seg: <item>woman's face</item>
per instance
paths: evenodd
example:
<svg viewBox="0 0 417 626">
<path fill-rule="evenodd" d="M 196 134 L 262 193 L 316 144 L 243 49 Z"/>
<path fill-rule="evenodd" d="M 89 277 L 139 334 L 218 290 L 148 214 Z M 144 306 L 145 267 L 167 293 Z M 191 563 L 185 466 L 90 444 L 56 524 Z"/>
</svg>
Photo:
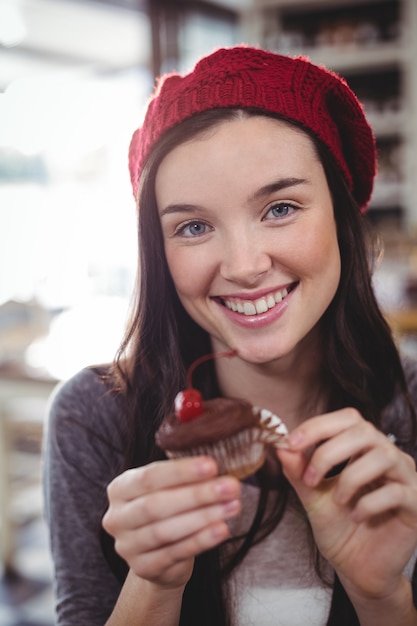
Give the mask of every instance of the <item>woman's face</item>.
<svg viewBox="0 0 417 626">
<path fill-rule="evenodd" d="M 267 363 L 302 350 L 312 343 L 307 339 L 317 331 L 318 322 L 334 297 L 340 278 L 340 257 L 331 196 L 323 169 L 310 138 L 304 133 L 280 121 L 263 117 L 247 117 L 222 123 L 204 134 L 173 149 L 162 161 L 156 176 L 156 195 L 168 265 L 181 302 L 192 318 L 210 334 L 215 350 L 230 348 L 237 350 L 241 358 L 253 363 Z"/>
</svg>

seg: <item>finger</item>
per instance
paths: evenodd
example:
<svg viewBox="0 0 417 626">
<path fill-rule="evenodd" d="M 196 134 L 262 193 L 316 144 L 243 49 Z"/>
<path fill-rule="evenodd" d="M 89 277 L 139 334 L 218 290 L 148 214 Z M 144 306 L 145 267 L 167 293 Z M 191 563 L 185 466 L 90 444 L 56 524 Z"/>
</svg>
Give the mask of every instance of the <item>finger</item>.
<svg viewBox="0 0 417 626">
<path fill-rule="evenodd" d="M 207 527 L 177 543 L 156 550 L 141 554 L 132 556 L 128 561 L 130 566 L 136 574 L 136 575 L 149 580 L 158 579 L 162 571 L 167 570 L 184 561 L 213 548 L 223 542 L 230 536 L 230 532 L 229 528 L 225 522 L 216 522 Z"/>
<path fill-rule="evenodd" d="M 171 519 L 165 519 L 155 524 L 150 525 L 145 528 L 145 544 L 148 551 L 161 546 L 168 546 L 183 540 L 189 536 L 198 533 L 204 528 L 216 522 L 227 520 L 239 513 L 241 509 L 241 504 L 239 500 L 233 500 L 223 504 L 219 504 L 188 512 Z"/>
<path fill-rule="evenodd" d="M 123 516 L 125 528 L 132 529 L 148 525 L 165 518 L 170 518 L 185 512 L 212 504 L 221 503 L 238 499 L 241 492 L 241 484 L 236 478 L 229 476 L 223 476 L 216 479 L 206 481 L 177 488 L 165 489 L 153 493 L 149 493 L 130 501 L 126 502 L 119 507 L 119 517 Z"/>
<path fill-rule="evenodd" d="M 331 438 L 356 424 L 364 421 L 361 415 L 356 409 L 348 407 L 337 411 L 308 419 L 289 434 L 287 441 L 289 447 L 293 450 L 301 450 L 318 444 L 325 440 Z"/>
<path fill-rule="evenodd" d="M 280 448 L 275 448 L 276 454 L 282 466 L 285 475 L 289 481 L 293 484 L 301 481 L 308 463 L 308 457 L 301 451 L 295 451 L 290 449 Z"/>
<path fill-rule="evenodd" d="M 164 519 L 136 530 L 125 532 L 116 539 L 117 550 L 122 554 L 128 554 L 132 550 L 136 553 L 141 554 L 152 552 L 161 548 L 168 548 L 174 544 L 182 542 L 188 537 L 199 533 L 205 528 L 228 519 L 239 513 L 241 506 L 239 499 L 233 501 L 192 511 L 179 515 L 174 518 Z"/>
<path fill-rule="evenodd" d="M 312 455 L 308 466 L 304 475 L 305 482 L 310 486 L 315 486 L 319 484 L 322 479 L 331 473 L 334 467 L 341 466 L 340 472 L 349 460 L 354 459 L 363 455 L 373 448 L 378 446 L 390 451 L 390 460 L 395 455 L 399 456 L 399 451 L 389 442 L 387 438 L 370 423 L 362 419 L 349 428 L 340 432 L 323 442 L 317 447 Z"/>
<path fill-rule="evenodd" d="M 305 507 L 309 507 L 310 498 L 313 497 L 312 489 L 305 484 L 303 478 L 308 462 L 308 457 L 303 452 L 291 451 L 292 450 L 279 449 L 277 451 L 277 455 L 281 463 L 284 474 L 292 486 L 294 488 Z"/>
<path fill-rule="evenodd" d="M 417 481 L 417 477 L 413 465 L 412 459 L 406 454 L 400 451 L 387 440 L 380 446 L 371 450 L 362 456 L 353 460 L 341 474 L 334 493 L 335 501 L 342 505 L 346 504 L 354 498 L 357 492 L 378 481 L 395 481 L 404 484 L 415 485 Z"/>
<path fill-rule="evenodd" d="M 397 516 L 415 532 L 417 524 L 417 492 L 404 485 L 397 483 L 389 483 L 381 487 L 365 494 L 357 501 L 354 508 L 351 513 L 351 518 L 358 523 L 381 516 L 385 516 L 395 512 Z"/>
<path fill-rule="evenodd" d="M 193 483 L 217 474 L 217 465 L 212 457 L 202 456 L 200 457 L 190 457 L 173 460 L 157 461 L 141 467 L 129 469 L 114 479 L 107 488 L 109 500 L 129 500 L 160 489 L 172 487 L 177 485 Z"/>
</svg>

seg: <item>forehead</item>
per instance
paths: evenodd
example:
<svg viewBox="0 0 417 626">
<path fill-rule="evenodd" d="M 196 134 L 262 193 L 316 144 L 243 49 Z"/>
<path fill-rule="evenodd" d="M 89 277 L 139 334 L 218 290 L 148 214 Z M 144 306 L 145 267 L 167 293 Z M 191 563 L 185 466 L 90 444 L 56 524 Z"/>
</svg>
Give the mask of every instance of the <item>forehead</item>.
<svg viewBox="0 0 417 626">
<path fill-rule="evenodd" d="M 225 113 L 226 117 L 224 118 L 209 120 L 203 127 L 197 126 L 194 132 L 187 132 L 188 123 L 193 125 L 194 118 L 185 121 L 178 129 L 179 130 L 177 144 L 171 151 L 188 144 L 200 142 L 224 135 L 244 134 L 244 135 L 253 133 L 253 139 L 261 137 L 264 130 L 267 134 L 271 133 L 275 135 L 280 134 L 284 137 L 295 140 L 296 137 L 308 144 L 315 150 L 315 144 L 309 132 L 293 122 L 266 114 L 255 113 L 251 113 L 242 109 L 233 110 L 232 115 L 228 112 Z M 181 130 L 183 128 L 187 129 L 185 133 Z"/>
<path fill-rule="evenodd" d="M 322 172 L 322 167 L 314 142 L 307 133 L 287 122 L 264 116 L 244 116 L 235 119 L 223 121 L 176 146 L 163 159 L 157 171 L 156 182 L 157 197 L 165 189 L 175 190 L 176 194 L 193 185 L 213 184 L 213 178 L 218 186 L 232 180 L 239 180 L 242 185 L 266 176 L 291 176 L 306 177 L 316 170 Z"/>
</svg>

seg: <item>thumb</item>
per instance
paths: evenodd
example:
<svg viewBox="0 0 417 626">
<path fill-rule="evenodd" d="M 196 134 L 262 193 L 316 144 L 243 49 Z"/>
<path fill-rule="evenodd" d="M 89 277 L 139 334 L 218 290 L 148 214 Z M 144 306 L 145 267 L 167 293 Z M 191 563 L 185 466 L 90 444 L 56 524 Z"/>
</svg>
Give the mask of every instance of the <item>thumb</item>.
<svg viewBox="0 0 417 626">
<path fill-rule="evenodd" d="M 282 448 L 277 448 L 276 451 L 277 456 L 282 466 L 284 474 L 291 484 L 295 487 L 294 483 L 298 483 L 302 481 L 304 472 L 307 466 L 308 460 L 304 453 L 301 451 Z"/>
<path fill-rule="evenodd" d="M 306 485 L 303 479 L 304 473 L 308 464 L 309 459 L 303 451 L 299 451 L 281 448 L 276 450 L 277 456 L 281 463 L 284 474 L 297 493 L 301 501 L 303 502 L 307 501 L 312 489 Z"/>
</svg>

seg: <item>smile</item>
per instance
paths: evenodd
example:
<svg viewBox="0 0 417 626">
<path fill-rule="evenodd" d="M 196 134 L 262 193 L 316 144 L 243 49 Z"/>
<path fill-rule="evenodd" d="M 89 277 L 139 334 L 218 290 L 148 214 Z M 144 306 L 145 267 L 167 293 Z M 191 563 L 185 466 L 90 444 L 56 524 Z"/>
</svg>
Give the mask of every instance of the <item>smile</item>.
<svg viewBox="0 0 417 626">
<path fill-rule="evenodd" d="M 260 315 L 275 307 L 278 303 L 282 302 L 294 286 L 290 288 L 284 288 L 270 293 L 263 297 L 253 300 L 245 300 L 235 297 L 226 299 L 222 298 L 222 304 L 232 311 L 248 316 Z"/>
</svg>

